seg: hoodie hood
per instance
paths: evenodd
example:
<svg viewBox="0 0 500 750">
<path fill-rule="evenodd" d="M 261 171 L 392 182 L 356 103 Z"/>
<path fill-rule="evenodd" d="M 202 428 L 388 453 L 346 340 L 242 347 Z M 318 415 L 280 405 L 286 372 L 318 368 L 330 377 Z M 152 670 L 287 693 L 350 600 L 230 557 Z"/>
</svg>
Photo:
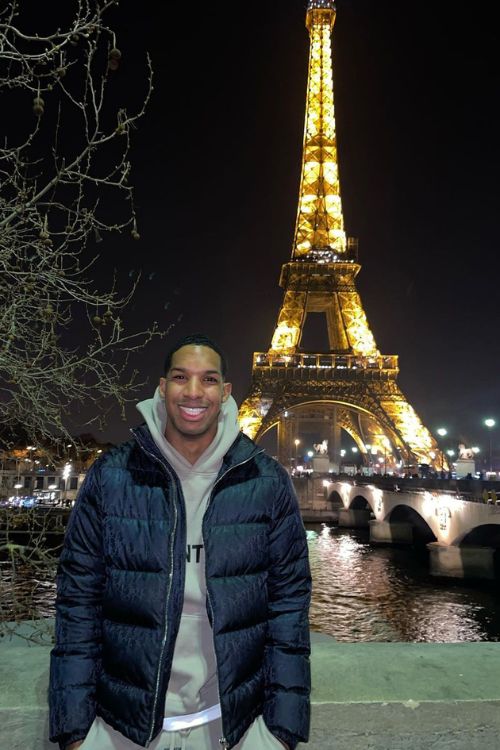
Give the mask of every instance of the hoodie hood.
<svg viewBox="0 0 500 750">
<path fill-rule="evenodd" d="M 159 449 L 180 476 L 188 472 L 205 473 L 217 473 L 222 463 L 222 459 L 229 449 L 238 435 L 240 430 L 237 419 L 238 415 L 238 409 L 235 399 L 231 396 L 222 404 L 218 419 L 217 431 L 213 441 L 200 456 L 193 465 L 169 443 L 165 437 L 165 430 L 167 422 L 167 415 L 164 401 L 157 386 L 153 398 L 138 403 L 137 408 L 145 420 L 155 443 Z"/>
</svg>

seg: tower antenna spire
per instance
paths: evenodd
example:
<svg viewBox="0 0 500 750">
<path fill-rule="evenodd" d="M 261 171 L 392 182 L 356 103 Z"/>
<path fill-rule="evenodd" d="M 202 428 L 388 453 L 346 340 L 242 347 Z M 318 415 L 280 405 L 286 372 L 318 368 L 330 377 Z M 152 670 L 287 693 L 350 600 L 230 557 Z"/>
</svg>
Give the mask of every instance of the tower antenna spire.
<svg viewBox="0 0 500 750">
<path fill-rule="evenodd" d="M 298 207 L 292 254 L 294 259 L 328 260 L 346 254 L 347 246 L 343 220 L 338 164 L 334 99 L 331 37 L 336 15 L 335 4 L 330 0 L 310 0 L 306 15 L 306 24 L 310 37 L 310 49 L 302 164 Z"/>
</svg>

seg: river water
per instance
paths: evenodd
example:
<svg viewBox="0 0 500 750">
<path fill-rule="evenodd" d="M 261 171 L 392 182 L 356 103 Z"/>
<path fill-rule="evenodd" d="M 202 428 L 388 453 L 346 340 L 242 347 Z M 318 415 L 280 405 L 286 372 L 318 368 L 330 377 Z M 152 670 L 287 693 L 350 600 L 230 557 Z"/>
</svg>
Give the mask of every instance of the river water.
<svg viewBox="0 0 500 750">
<path fill-rule="evenodd" d="M 425 548 L 388 545 L 378 546 L 369 544 L 369 532 L 322 525 L 307 525 L 313 585 L 313 595 L 311 607 L 311 625 L 313 629 L 334 636 L 338 641 L 434 642 L 500 641 L 500 602 L 498 581 L 467 581 L 434 577 L 428 573 L 428 555 Z"/>
<path fill-rule="evenodd" d="M 464 581 L 436 578 L 429 574 L 426 548 L 369 545 L 368 531 L 307 524 L 307 529 L 313 584 L 311 611 L 311 628 L 333 636 L 339 641 L 354 642 L 368 641 L 435 642 L 500 641 L 500 611 L 499 582 Z M 4 555 L 0 567 L 0 620 L 29 619 L 52 617 L 55 592 L 54 565 L 44 556 L 23 560 L 6 560 Z"/>
</svg>

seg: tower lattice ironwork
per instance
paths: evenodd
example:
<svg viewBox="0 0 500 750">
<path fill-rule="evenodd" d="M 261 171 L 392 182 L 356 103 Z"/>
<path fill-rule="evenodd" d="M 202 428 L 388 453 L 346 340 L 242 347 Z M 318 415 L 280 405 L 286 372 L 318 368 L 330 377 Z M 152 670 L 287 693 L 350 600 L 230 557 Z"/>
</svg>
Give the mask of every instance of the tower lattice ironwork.
<svg viewBox="0 0 500 750">
<path fill-rule="evenodd" d="M 327 439 L 330 457 L 334 463 L 340 464 L 340 438 L 342 429 L 350 434 L 368 465 L 374 460 L 383 461 L 385 471 L 391 470 L 398 463 L 408 466 L 417 462 L 438 466 L 438 445 L 397 385 L 398 359 L 397 355 L 382 355 L 377 348 L 356 288 L 355 279 L 360 270 L 357 242 L 345 234 L 339 182 L 333 84 L 331 39 L 336 13 L 333 0 L 310 0 L 305 22 L 310 36 L 310 49 L 303 156 L 297 217 L 291 260 L 282 266 L 280 284 L 284 290 L 284 297 L 269 351 L 254 353 L 251 388 L 240 408 L 240 426 L 245 433 L 258 440 L 273 426 L 278 425 L 278 458 L 286 464 L 297 455 L 302 426 L 307 422 L 319 440 Z M 329 345 L 323 351 L 312 353 L 301 349 L 300 344 L 307 315 L 312 312 L 325 314 Z"/>
</svg>

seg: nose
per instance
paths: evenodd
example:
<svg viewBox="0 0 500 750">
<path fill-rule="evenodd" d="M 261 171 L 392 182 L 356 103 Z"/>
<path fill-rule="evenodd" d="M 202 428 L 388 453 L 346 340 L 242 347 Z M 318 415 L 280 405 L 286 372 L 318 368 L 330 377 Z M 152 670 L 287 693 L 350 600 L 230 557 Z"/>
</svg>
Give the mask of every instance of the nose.
<svg viewBox="0 0 500 750">
<path fill-rule="evenodd" d="M 188 381 L 185 391 L 187 395 L 191 398 L 198 398 L 202 397 L 203 393 L 203 388 L 200 379 L 196 377 L 191 377 Z"/>
</svg>

